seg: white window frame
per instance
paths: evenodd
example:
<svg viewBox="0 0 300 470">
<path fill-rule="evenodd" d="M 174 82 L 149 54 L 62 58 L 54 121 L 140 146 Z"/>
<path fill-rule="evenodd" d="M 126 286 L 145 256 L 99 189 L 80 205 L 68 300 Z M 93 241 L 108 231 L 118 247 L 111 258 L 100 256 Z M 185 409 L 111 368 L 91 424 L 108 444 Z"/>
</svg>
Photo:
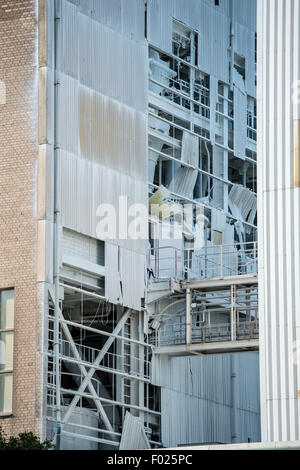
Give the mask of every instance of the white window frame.
<svg viewBox="0 0 300 470">
<path fill-rule="evenodd" d="M 14 316 L 15 311 L 13 311 L 13 326 L 8 328 L 1 328 L 1 322 L 0 325 L 0 334 L 11 333 L 12 333 L 14 337 L 15 328 L 14 322 L 15 320 Z M 13 298 L 15 302 L 15 293 L 14 289 L 1 289 L 0 292 L 0 321 L 1 319 L 1 311 L 2 297 L 3 293 L 12 292 L 13 292 Z M 0 377 L 3 376 L 12 376 L 12 380 L 13 382 L 14 374 L 14 368 L 10 369 L 3 369 L 5 370 L 0 370 Z M 0 418 L 1 418 L 13 415 L 13 404 L 11 408 L 11 409 L 7 411 L 0 411 Z M 12 384 L 11 397 L 11 402 L 13 402 L 13 386 Z M 12 362 L 14 361 L 14 357 L 13 356 Z M 13 346 L 14 344 L 14 338 L 13 339 Z"/>
</svg>

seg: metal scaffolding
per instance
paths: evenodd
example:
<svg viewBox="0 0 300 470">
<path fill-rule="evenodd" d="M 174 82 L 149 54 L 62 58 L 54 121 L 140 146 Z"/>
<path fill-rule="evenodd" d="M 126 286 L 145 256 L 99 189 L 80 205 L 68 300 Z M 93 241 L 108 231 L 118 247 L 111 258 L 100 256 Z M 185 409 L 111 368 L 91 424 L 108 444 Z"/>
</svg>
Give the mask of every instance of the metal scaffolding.
<svg viewBox="0 0 300 470">
<path fill-rule="evenodd" d="M 159 403 L 153 402 L 150 380 L 150 360 L 151 348 L 141 329 L 143 322 L 143 312 L 135 312 L 129 309 L 116 308 L 94 293 L 64 283 L 64 299 L 60 301 L 59 318 L 59 364 L 61 427 L 61 435 L 76 437 L 76 428 L 89 429 L 93 435 L 82 436 L 79 438 L 106 446 L 118 447 L 126 411 L 141 418 L 148 432 L 149 441 L 154 445 L 159 446 Z M 50 289 L 48 356 L 48 406 L 47 420 L 52 424 L 55 420 L 55 413 L 57 405 L 57 394 L 55 366 L 56 354 L 54 349 L 53 332 L 54 319 L 53 312 L 53 294 Z M 72 421 L 73 413 L 83 411 L 83 418 L 86 410 L 93 411 L 98 426 L 88 426 Z M 109 315 L 102 316 L 110 309 Z M 70 434 L 69 428 L 74 428 Z"/>
</svg>

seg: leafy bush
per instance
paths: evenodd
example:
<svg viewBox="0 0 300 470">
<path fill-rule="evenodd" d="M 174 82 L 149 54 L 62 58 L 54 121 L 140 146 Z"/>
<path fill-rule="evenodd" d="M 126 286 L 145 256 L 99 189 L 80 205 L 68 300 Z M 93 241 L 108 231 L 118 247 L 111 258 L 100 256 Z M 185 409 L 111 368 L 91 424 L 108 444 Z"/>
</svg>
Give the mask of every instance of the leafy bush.
<svg viewBox="0 0 300 470">
<path fill-rule="evenodd" d="M 49 441 L 41 442 L 40 439 L 31 432 L 25 433 L 21 433 L 16 437 L 9 437 L 8 439 L 3 430 L 0 427 L 0 450 L 6 450 L 10 451 L 19 450 L 49 450 L 54 448 L 53 444 Z"/>
</svg>

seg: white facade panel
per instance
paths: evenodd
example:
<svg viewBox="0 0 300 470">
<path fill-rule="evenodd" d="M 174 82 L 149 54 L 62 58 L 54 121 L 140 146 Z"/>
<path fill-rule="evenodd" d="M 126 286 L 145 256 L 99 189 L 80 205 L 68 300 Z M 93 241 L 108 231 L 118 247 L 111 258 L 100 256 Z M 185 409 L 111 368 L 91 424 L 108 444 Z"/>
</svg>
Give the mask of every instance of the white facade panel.
<svg viewBox="0 0 300 470">
<path fill-rule="evenodd" d="M 232 0 L 233 3 L 233 7 L 234 17 L 235 21 L 245 26 L 254 31 L 256 30 L 256 18 L 257 4 L 257 0 Z M 231 0 L 228 0 L 229 3 Z"/>
<path fill-rule="evenodd" d="M 62 32 L 60 46 L 60 60 L 63 71 L 70 76 L 78 78 L 78 72 L 79 44 L 80 40 L 79 35 L 79 24 L 78 7 L 75 5 L 67 1 L 62 1 L 62 9 L 61 16 Z"/>
<path fill-rule="evenodd" d="M 83 0 L 80 1 L 79 10 L 86 15 L 113 29 L 121 31 L 121 6 L 122 0 Z"/>
<path fill-rule="evenodd" d="M 79 32 L 80 36 L 79 59 L 80 82 L 88 87 L 98 91 L 130 106 L 138 110 L 145 112 L 147 108 L 146 80 L 147 62 L 147 48 L 145 43 L 131 40 L 117 32 L 91 19 L 84 15 L 79 15 Z M 110 53 L 113 49 L 114 53 Z"/>
<path fill-rule="evenodd" d="M 300 190 L 297 186 L 297 174 L 298 156 L 296 150 L 298 143 L 294 142 L 293 121 L 300 118 L 293 115 L 293 83 L 300 79 L 299 67 L 300 7 L 299 0 L 258 1 L 258 41 L 259 45 L 258 90 L 258 133 L 259 233 L 260 326 L 260 360 L 261 382 L 262 432 L 263 441 L 291 441 L 300 439 L 299 407 L 300 391 L 299 345 L 297 342 L 300 323 L 300 250 L 299 235 L 300 213 Z"/>
<path fill-rule="evenodd" d="M 142 307 L 141 303 L 141 299 L 145 297 L 146 275 L 146 257 L 142 254 L 136 253 L 125 248 L 121 248 L 121 274 L 123 297 L 123 305 L 139 311 Z"/>
<path fill-rule="evenodd" d="M 229 78 L 228 60 L 230 56 L 230 21 L 229 10 L 230 0 L 220 2 L 220 6 L 215 6 L 213 1 L 205 1 L 189 0 L 188 9 L 185 2 L 181 0 L 150 0 L 148 4 L 149 18 L 148 39 L 150 43 L 172 54 L 172 19 L 178 20 L 197 32 L 199 36 L 198 58 L 199 68 L 204 72 L 210 74 L 227 83 Z M 255 96 L 254 66 L 256 18 L 256 0 L 233 0 L 233 17 L 236 51 L 246 59 L 247 74 L 246 79 L 246 87 L 249 94 Z"/>
<path fill-rule="evenodd" d="M 117 245 L 113 245 L 109 243 L 105 243 L 105 258 L 110 261 L 106 265 L 105 288 L 105 295 L 107 299 L 112 303 L 116 304 L 121 303 L 122 299 L 121 287 L 120 284 L 119 261 L 119 248 Z"/>
<path fill-rule="evenodd" d="M 119 236 L 119 196 L 126 196 L 128 208 L 135 203 L 148 207 L 147 196 L 147 85 L 148 51 L 144 36 L 145 24 L 145 4 L 138 0 L 123 1 L 119 0 L 85 0 L 81 2 L 62 0 L 59 27 L 59 51 L 58 132 L 60 170 L 61 178 L 60 184 L 63 226 L 86 236 L 97 238 L 97 225 L 100 219 L 96 213 L 100 204 L 110 204 L 116 213 L 117 230 L 111 244 L 127 248 L 123 271 L 112 286 L 107 282 L 109 300 L 117 302 L 120 279 L 130 291 L 125 292 L 121 303 L 132 308 L 140 308 L 144 290 L 144 273 L 147 244 L 145 240 L 132 240 Z M 135 291 L 126 279 L 128 272 L 130 281 L 134 281 Z M 108 269 L 108 278 L 113 273 Z"/>
<path fill-rule="evenodd" d="M 184 444 L 213 442 L 226 443 L 232 442 L 232 376 L 232 365 L 230 355 L 218 355 L 216 356 L 196 357 L 167 359 L 155 356 L 152 362 L 152 379 L 153 383 L 162 387 L 162 439 L 165 446 L 175 446 Z M 237 442 L 256 441 L 260 441 L 260 416 L 258 370 L 258 353 L 235 355 L 236 366 L 236 399 L 234 408 L 236 417 L 237 429 Z"/>
</svg>

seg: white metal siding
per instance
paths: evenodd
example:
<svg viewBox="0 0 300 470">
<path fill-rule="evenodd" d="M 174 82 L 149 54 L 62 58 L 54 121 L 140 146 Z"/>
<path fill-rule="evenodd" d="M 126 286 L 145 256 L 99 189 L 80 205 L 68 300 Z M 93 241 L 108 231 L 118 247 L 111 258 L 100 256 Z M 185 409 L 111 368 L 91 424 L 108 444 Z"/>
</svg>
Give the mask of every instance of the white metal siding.
<svg viewBox="0 0 300 470">
<path fill-rule="evenodd" d="M 262 438 L 267 441 L 291 441 L 300 439 L 299 406 L 300 375 L 299 356 L 297 365 L 294 359 L 295 342 L 300 339 L 300 251 L 299 234 L 300 212 L 300 189 L 294 187 L 293 117 L 292 88 L 293 81 L 300 79 L 299 62 L 300 22 L 300 0 L 259 0 L 258 5 L 258 41 L 259 45 L 258 90 L 258 155 L 259 233 L 260 339 L 261 400 L 262 414 Z"/>
<path fill-rule="evenodd" d="M 148 165 L 147 158 L 147 90 L 148 50 L 144 35 L 144 4 L 139 0 L 96 0 L 72 1 L 62 0 L 60 28 L 59 87 L 58 120 L 61 174 L 62 223 L 64 227 L 93 238 L 97 237 L 96 229 L 99 218 L 96 214 L 98 205 L 108 203 L 113 206 L 118 214 L 120 196 L 128 196 L 128 206 L 137 203 L 148 207 L 147 194 Z M 120 275 L 124 288 L 123 305 L 139 310 L 144 293 L 146 240 L 118 240 L 118 232 L 117 239 L 111 242 L 122 247 L 121 256 L 124 260 Z M 108 298 L 115 303 L 121 280 L 116 276 L 113 286 L 106 281 Z M 110 261 L 109 256 L 105 261 L 108 269 Z M 109 279 L 112 272 L 107 269 Z"/>
<path fill-rule="evenodd" d="M 162 401 L 161 405 L 162 413 L 162 441 L 165 446 L 175 446 L 190 443 L 204 443 L 210 442 L 231 443 L 231 362 L 230 355 L 216 355 L 216 356 L 177 358 L 169 359 L 165 357 L 155 356 L 152 362 L 152 379 L 153 383 L 162 387 Z M 235 405 L 237 420 L 237 441 L 246 443 L 250 437 L 252 441 L 260 441 L 260 415 L 258 369 L 258 353 L 247 353 L 234 356 L 236 360 L 237 399 Z"/>
<path fill-rule="evenodd" d="M 229 0 L 222 0 L 219 6 L 215 6 L 213 0 L 188 0 L 188 8 L 185 0 L 149 0 L 148 4 L 149 18 L 148 38 L 149 42 L 170 53 L 172 52 L 172 20 L 177 19 L 199 33 L 198 63 L 201 70 L 225 82 L 229 82 L 229 67 L 228 63 L 230 42 Z M 249 72 L 246 78 L 246 90 L 251 96 L 255 96 L 255 89 L 253 69 L 256 22 L 256 0 L 233 0 L 234 24 L 238 47 L 238 53 L 245 57 Z"/>
</svg>

